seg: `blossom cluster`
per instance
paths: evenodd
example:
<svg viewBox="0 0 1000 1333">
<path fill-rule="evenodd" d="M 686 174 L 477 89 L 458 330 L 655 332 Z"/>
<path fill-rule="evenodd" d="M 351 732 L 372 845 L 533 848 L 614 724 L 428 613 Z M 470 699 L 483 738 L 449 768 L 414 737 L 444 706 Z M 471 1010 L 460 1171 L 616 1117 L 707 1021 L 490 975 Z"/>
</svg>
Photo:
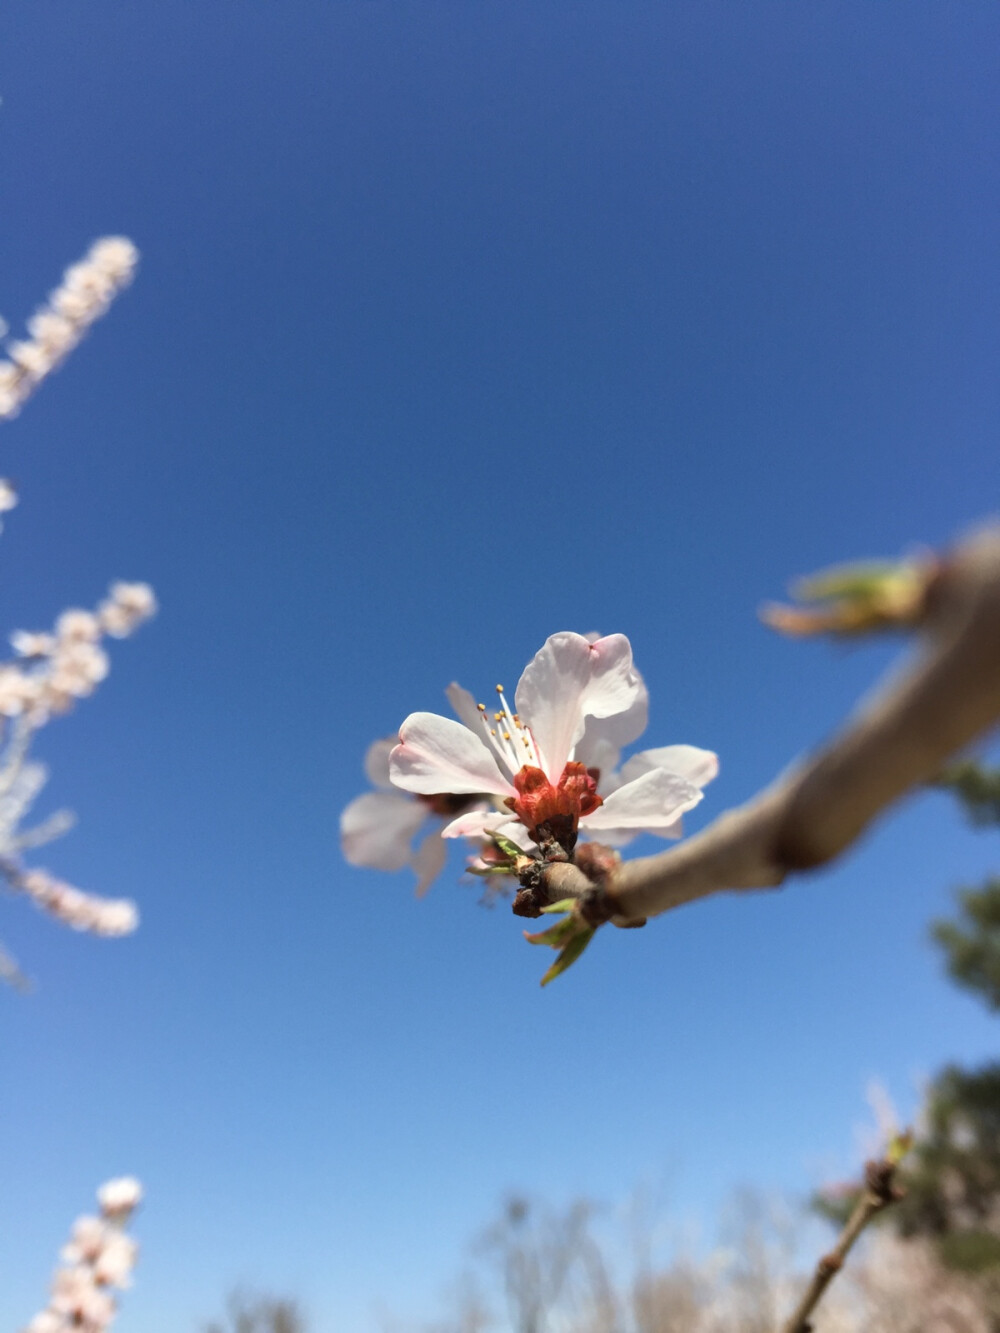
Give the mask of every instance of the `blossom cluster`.
<svg viewBox="0 0 1000 1333">
<path fill-rule="evenodd" d="M 396 736 L 373 743 L 364 764 L 375 789 L 351 801 L 341 816 L 342 847 L 348 862 L 389 870 L 414 866 L 422 893 L 445 864 L 445 838 L 469 839 L 478 851 L 469 868 L 481 872 L 510 869 L 495 853 L 498 838 L 533 856 L 572 857 L 579 836 L 594 837 L 607 846 L 619 847 L 643 832 L 669 838 L 681 836 L 681 817 L 702 799 L 702 789 L 719 771 L 716 754 L 690 745 L 672 745 L 640 752 L 621 764 L 622 751 L 643 733 L 648 719 L 648 690 L 633 662 L 630 642 L 621 634 L 602 637 L 563 632 L 552 635 L 525 668 L 510 706 L 502 686 L 496 686 L 496 703 L 489 708 L 455 682 L 445 691 L 456 719 L 425 712 L 409 714 Z M 429 818 L 436 823 L 414 851 L 412 840 Z"/>
<path fill-rule="evenodd" d="M 112 899 L 84 892 L 54 877 L 44 870 L 32 869 L 13 875 L 14 883 L 41 909 L 62 923 L 76 930 L 88 932 L 106 937 L 116 937 L 132 933 L 138 926 L 138 910 L 135 903 L 128 899 Z"/>
<path fill-rule="evenodd" d="M 16 659 L 0 663 L 0 875 L 10 888 L 30 898 L 39 908 L 70 927 L 108 936 L 127 934 L 136 928 L 138 916 L 134 902 L 89 895 L 42 870 L 24 867 L 22 853 L 63 833 L 72 821 L 64 810 L 34 828 L 23 829 L 23 821 L 47 778 L 45 767 L 27 758 L 33 733 L 53 716 L 68 712 L 77 700 L 89 696 L 109 672 L 109 658 L 101 641 L 107 636 L 124 639 L 157 610 L 153 590 L 144 583 L 115 582 L 95 610 L 70 609 L 62 614 L 50 632 L 17 631 L 11 638 Z M 139 253 L 129 238 L 113 236 L 97 240 L 83 259 L 66 270 L 61 283 L 28 322 L 28 338 L 6 343 L 7 359 L 0 360 L 0 420 L 13 417 L 41 381 L 60 364 L 134 276 Z M 13 959 L 0 948 L 0 979 L 23 985 L 24 981 Z M 19 499 L 11 483 L 0 478 L 0 515 L 14 508 Z M 0 337 L 7 331 L 0 319 Z"/>
<path fill-rule="evenodd" d="M 156 612 L 156 600 L 151 588 L 145 583 L 115 582 L 95 610 L 69 609 L 61 614 L 50 632 L 17 631 L 10 637 L 17 659 L 0 664 L 0 874 L 10 889 L 27 897 L 42 911 L 66 926 L 108 938 L 129 934 L 138 926 L 138 908 L 130 899 L 111 899 L 82 891 L 41 869 L 24 866 L 23 853 L 64 833 L 73 820 L 67 812 L 59 812 L 39 825 L 25 829 L 24 821 L 47 777 L 44 766 L 27 758 L 34 732 L 53 716 L 67 712 L 77 700 L 90 695 L 107 674 L 110 662 L 101 641 L 106 636 L 124 639 Z M 17 968 L 5 968 L 6 979 L 18 980 Z"/>
<path fill-rule="evenodd" d="M 66 269 L 61 285 L 50 294 L 47 304 L 39 309 L 27 322 L 29 338 L 7 343 L 7 359 L 0 361 L 0 419 L 15 417 L 24 402 L 47 375 L 58 366 L 79 342 L 93 322 L 106 312 L 112 300 L 133 279 L 139 253 L 129 238 L 113 236 L 96 240 L 84 259 Z"/>
<path fill-rule="evenodd" d="M 109 659 L 99 640 L 106 635 L 124 639 L 156 612 L 156 598 L 151 588 L 145 583 L 116 582 L 110 586 L 108 597 L 93 611 L 72 608 L 60 614 L 51 632 L 16 631 L 10 639 L 19 661 L 0 664 L 0 716 L 7 718 L 25 716 L 34 727 L 42 724 L 50 715 L 66 713 L 77 699 L 89 696 L 109 672 Z"/>
<path fill-rule="evenodd" d="M 137 1242 L 126 1233 L 125 1228 L 142 1195 L 140 1183 L 130 1176 L 106 1182 L 98 1191 L 99 1216 L 82 1216 L 74 1223 L 69 1242 L 60 1253 L 62 1262 L 55 1272 L 47 1306 L 32 1318 L 22 1333 L 67 1333 L 71 1329 L 83 1333 L 103 1333 L 112 1323 L 118 1310 L 114 1292 L 129 1287 L 138 1252 Z"/>
</svg>

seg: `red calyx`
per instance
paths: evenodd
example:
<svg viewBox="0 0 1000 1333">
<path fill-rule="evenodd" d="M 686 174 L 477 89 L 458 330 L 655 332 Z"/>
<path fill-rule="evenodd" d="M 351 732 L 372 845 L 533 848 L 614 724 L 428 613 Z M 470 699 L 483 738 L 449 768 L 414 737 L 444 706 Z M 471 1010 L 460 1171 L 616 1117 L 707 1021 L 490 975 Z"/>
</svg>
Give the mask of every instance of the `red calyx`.
<svg viewBox="0 0 1000 1333">
<path fill-rule="evenodd" d="M 518 792 L 518 798 L 507 798 L 505 802 L 527 828 L 532 838 L 539 841 L 539 826 L 548 825 L 551 830 L 559 830 L 558 841 L 565 841 L 562 832 L 571 833 L 574 843 L 579 818 L 596 810 L 602 803 L 602 798 L 598 795 L 594 778 L 580 762 L 569 762 L 565 767 L 557 786 L 553 786 L 541 769 L 526 765 L 514 776 L 513 783 Z"/>
</svg>

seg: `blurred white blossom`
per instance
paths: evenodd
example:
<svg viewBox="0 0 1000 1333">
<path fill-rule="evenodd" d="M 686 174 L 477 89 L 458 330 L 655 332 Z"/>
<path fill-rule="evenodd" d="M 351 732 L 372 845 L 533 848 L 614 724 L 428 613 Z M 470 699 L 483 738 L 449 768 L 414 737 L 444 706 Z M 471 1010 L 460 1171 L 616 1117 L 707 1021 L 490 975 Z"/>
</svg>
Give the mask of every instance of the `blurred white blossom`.
<svg viewBox="0 0 1000 1333">
<path fill-rule="evenodd" d="M 152 588 L 146 583 L 130 583 L 119 581 L 111 585 L 108 599 L 102 601 L 97 609 L 100 626 L 104 633 L 116 638 L 124 638 L 131 634 L 137 627 L 156 613 L 157 603 Z"/>
<path fill-rule="evenodd" d="M 34 733 L 52 717 L 69 711 L 79 699 L 88 697 L 108 674 L 110 661 L 101 641 L 106 637 L 125 638 L 156 612 L 156 598 L 148 584 L 117 581 L 95 609 L 69 608 L 58 617 L 52 631 L 17 630 L 9 637 L 16 659 L 0 663 L 0 878 L 55 919 L 75 929 L 106 936 L 126 935 L 137 927 L 138 913 L 134 902 L 90 895 L 43 870 L 23 865 L 24 852 L 64 833 L 73 821 L 64 810 L 30 829 L 22 824 L 47 777 L 45 767 L 27 758 Z M 83 260 L 69 267 L 46 303 L 27 321 L 28 339 L 7 343 L 7 360 L 0 360 L 0 420 L 14 416 L 43 378 L 56 368 L 134 275 L 139 253 L 129 238 L 112 236 L 96 240 Z M 0 948 L 0 980 L 25 984 L 14 960 Z M 12 483 L 0 478 L 0 515 L 19 502 Z M 0 337 L 6 336 L 7 325 L 1 320 Z"/>
<path fill-rule="evenodd" d="M 110 587 L 109 595 L 94 611 L 72 608 L 60 614 L 51 632 L 16 630 L 9 638 L 20 662 L 0 663 L 0 715 L 9 718 L 26 716 L 32 728 L 43 724 L 51 714 L 66 713 L 76 699 L 89 696 L 108 673 L 110 662 L 100 640 L 106 633 L 119 638 L 128 636 L 156 611 L 156 600 L 148 585 L 117 582 Z"/>
<path fill-rule="evenodd" d="M 69 813 L 62 810 L 40 824 L 26 828 L 23 823 L 47 778 L 45 767 L 27 757 L 35 732 L 55 715 L 66 713 L 79 699 L 89 696 L 109 672 L 109 658 L 100 640 L 106 635 L 124 638 L 156 612 L 156 598 L 147 584 L 115 582 L 95 611 L 72 607 L 59 615 L 51 632 L 17 630 L 9 637 L 17 658 L 0 664 L 0 874 L 10 888 L 29 898 L 42 911 L 66 926 L 108 938 L 129 934 L 138 926 L 138 908 L 130 899 L 109 899 L 82 891 L 42 869 L 25 867 L 23 853 L 64 833 L 73 822 Z"/>
<path fill-rule="evenodd" d="M 109 1217 L 120 1217 L 128 1214 L 138 1206 L 142 1197 L 142 1186 L 135 1177 L 127 1176 L 112 1179 L 99 1188 L 97 1197 L 103 1214 Z"/>
<path fill-rule="evenodd" d="M 13 632 L 10 636 L 10 641 L 15 652 L 19 657 L 36 658 L 50 655 L 54 649 L 56 640 L 52 634 L 41 632 L 19 631 Z"/>
<path fill-rule="evenodd" d="M 100 1216 L 82 1216 L 74 1223 L 68 1244 L 61 1251 L 61 1266 L 54 1272 L 48 1305 L 26 1325 L 23 1333 L 102 1333 L 111 1325 L 117 1312 L 114 1290 L 122 1290 L 131 1285 L 131 1277 L 138 1255 L 138 1245 L 124 1230 L 142 1195 L 140 1183 L 129 1176 L 107 1182 L 98 1192 Z"/>
<path fill-rule="evenodd" d="M 27 321 L 28 339 L 6 343 L 7 360 L 0 360 L 0 419 L 13 417 L 41 381 L 60 364 L 81 339 L 94 321 L 106 312 L 112 300 L 132 280 L 138 259 L 138 250 L 126 237 L 105 237 L 95 242 L 85 258 L 65 271 L 61 285 L 51 293 L 48 302 Z"/>
<path fill-rule="evenodd" d="M 138 909 L 133 901 L 126 899 L 110 899 L 86 893 L 67 884 L 40 870 L 29 870 L 16 877 L 16 884 L 39 907 L 60 922 L 80 931 L 86 931 L 106 937 L 122 936 L 133 932 L 138 926 Z"/>
<path fill-rule="evenodd" d="M 393 871 L 409 865 L 417 875 L 416 895 L 423 896 L 443 869 L 446 859 L 446 846 L 440 833 L 444 825 L 462 812 L 486 807 L 485 797 L 447 794 L 416 795 L 393 788 L 389 776 L 389 756 L 398 739 L 394 735 L 373 742 L 366 753 L 365 769 L 374 789 L 354 798 L 342 812 L 340 821 L 341 845 L 345 860 L 354 865 Z M 414 844 L 415 836 L 430 823 L 431 829 Z"/>
</svg>

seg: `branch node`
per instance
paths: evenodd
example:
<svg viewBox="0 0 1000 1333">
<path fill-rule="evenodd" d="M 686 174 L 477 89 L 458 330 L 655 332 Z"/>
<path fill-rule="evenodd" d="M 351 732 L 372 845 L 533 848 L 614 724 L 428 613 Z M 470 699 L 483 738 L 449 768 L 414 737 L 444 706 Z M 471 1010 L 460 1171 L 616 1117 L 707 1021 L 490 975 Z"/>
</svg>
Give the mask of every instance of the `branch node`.
<svg viewBox="0 0 1000 1333">
<path fill-rule="evenodd" d="M 544 883 L 545 866 L 542 862 L 526 858 L 518 867 L 518 878 L 521 886 L 514 899 L 512 906 L 513 914 L 528 918 L 538 918 L 551 900 Z"/>
<path fill-rule="evenodd" d="M 865 1185 L 872 1197 L 874 1203 L 881 1207 L 885 1207 L 901 1198 L 905 1192 L 896 1186 L 894 1182 L 896 1163 L 885 1159 L 883 1160 L 872 1160 L 865 1163 Z"/>
<path fill-rule="evenodd" d="M 843 1259 L 834 1252 L 830 1252 L 819 1260 L 817 1266 L 819 1272 L 824 1276 L 832 1276 L 842 1268 L 844 1263 Z"/>
</svg>

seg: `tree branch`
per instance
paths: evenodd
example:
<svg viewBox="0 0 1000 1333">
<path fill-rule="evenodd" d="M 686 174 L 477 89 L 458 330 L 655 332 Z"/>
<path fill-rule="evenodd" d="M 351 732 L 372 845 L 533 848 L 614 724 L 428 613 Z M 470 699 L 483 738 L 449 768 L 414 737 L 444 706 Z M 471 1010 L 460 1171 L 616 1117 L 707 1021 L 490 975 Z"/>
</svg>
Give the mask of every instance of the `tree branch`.
<svg viewBox="0 0 1000 1333">
<path fill-rule="evenodd" d="M 847 849 L 880 813 L 914 787 L 934 779 L 948 759 L 1000 721 L 1000 527 L 994 526 L 969 538 L 930 567 L 919 611 L 911 617 L 924 639 L 913 661 L 901 673 L 895 671 L 858 709 L 831 741 L 743 806 L 726 813 L 699 834 L 664 853 L 620 864 L 597 887 L 578 867 L 553 865 L 545 869 L 543 891 L 550 902 L 571 896 L 590 900 L 580 908 L 592 925 L 608 920 L 625 925 L 720 891 L 778 887 L 788 875 L 825 864 Z"/>
<path fill-rule="evenodd" d="M 874 1217 L 903 1196 L 903 1191 L 894 1185 L 896 1162 L 888 1158 L 881 1161 L 871 1161 L 866 1164 L 864 1188 L 833 1249 L 820 1259 L 807 1289 L 794 1312 L 782 1327 L 781 1333 L 809 1333 L 812 1327 L 809 1318 L 836 1274 L 841 1270 L 849 1252 L 860 1235 Z"/>
</svg>

